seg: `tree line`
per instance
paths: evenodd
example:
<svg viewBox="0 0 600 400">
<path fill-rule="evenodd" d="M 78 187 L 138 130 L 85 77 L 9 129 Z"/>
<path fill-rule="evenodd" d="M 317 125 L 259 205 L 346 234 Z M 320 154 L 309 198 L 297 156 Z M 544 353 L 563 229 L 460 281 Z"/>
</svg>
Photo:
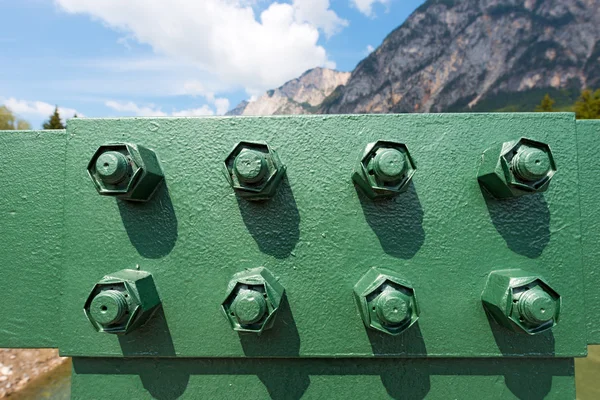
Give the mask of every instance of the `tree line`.
<svg viewBox="0 0 600 400">
<path fill-rule="evenodd" d="M 545 95 L 540 104 L 536 107 L 535 112 L 542 112 L 569 111 L 574 111 L 577 119 L 600 119 L 600 89 L 594 91 L 589 89 L 582 90 L 582 92 L 580 97 L 573 106 L 566 109 L 555 109 L 555 100 L 548 94 Z"/>
<path fill-rule="evenodd" d="M 28 130 L 32 129 L 31 124 L 25 120 L 18 118 L 7 106 L 0 106 L 0 130 Z M 58 106 L 56 106 L 53 114 L 49 116 L 48 120 L 43 123 L 43 129 L 47 130 L 54 129 L 65 129 L 65 126 L 62 121 L 59 113 Z M 73 118 L 77 118 L 76 113 Z"/>
</svg>

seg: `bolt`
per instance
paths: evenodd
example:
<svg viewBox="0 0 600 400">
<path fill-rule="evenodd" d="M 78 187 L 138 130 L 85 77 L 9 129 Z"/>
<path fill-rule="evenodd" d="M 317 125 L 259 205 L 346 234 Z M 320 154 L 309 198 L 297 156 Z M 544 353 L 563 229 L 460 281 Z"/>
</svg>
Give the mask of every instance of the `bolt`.
<svg viewBox="0 0 600 400">
<path fill-rule="evenodd" d="M 360 315 L 366 327 L 391 335 L 400 335 L 416 323 L 419 317 L 419 309 L 414 289 L 411 284 L 400 277 L 396 272 L 382 268 L 372 267 L 362 277 L 353 288 L 354 298 L 358 306 Z"/>
<path fill-rule="evenodd" d="M 261 181 L 265 175 L 268 169 L 267 162 L 264 154 L 258 151 L 246 149 L 243 149 L 237 156 L 234 161 L 234 169 L 239 181 L 247 183 L 255 183 Z"/>
<path fill-rule="evenodd" d="M 410 304 L 402 293 L 394 289 L 385 289 L 378 297 L 376 304 L 376 313 L 382 323 L 392 326 L 401 324 L 404 321 L 410 316 L 411 312 Z"/>
<path fill-rule="evenodd" d="M 524 147 L 518 151 L 512 160 L 511 165 L 514 173 L 520 178 L 526 181 L 537 181 L 545 177 L 549 172 L 551 168 L 551 162 L 547 154 L 543 150 L 530 147 Z"/>
<path fill-rule="evenodd" d="M 485 150 L 481 158 L 477 176 L 479 182 L 495 199 L 505 199 L 545 192 L 549 187 L 551 181 L 557 170 L 552 152 L 548 144 L 526 138 L 522 138 L 508 142 L 498 143 Z"/>
<path fill-rule="evenodd" d="M 241 289 L 232 304 L 232 311 L 241 325 L 251 325 L 261 320 L 265 314 L 267 309 L 267 305 L 262 293 L 255 290 Z"/>
<path fill-rule="evenodd" d="M 123 180 L 126 176 L 129 170 L 129 163 L 126 157 L 122 153 L 115 151 L 108 151 L 101 154 L 96 161 L 96 170 L 99 177 L 104 183 L 114 184 Z"/>
<path fill-rule="evenodd" d="M 104 326 L 110 325 L 115 323 L 122 319 L 125 314 L 128 310 L 128 305 L 125 296 L 122 292 L 115 290 L 105 290 L 96 295 L 91 304 L 89 312 L 92 318 L 98 323 Z"/>
<path fill-rule="evenodd" d="M 164 179 L 164 175 L 158 159 L 154 151 L 143 146 L 129 143 L 109 143 L 99 147 L 90 160 L 87 167 L 88 174 L 92 180 L 96 189 L 101 196 L 113 196 L 123 200 L 144 202 L 150 200 Z"/>
<path fill-rule="evenodd" d="M 273 327 L 276 315 L 285 295 L 285 289 L 272 274 L 265 267 L 258 267 L 236 273 L 229 282 L 225 299 L 221 304 L 221 311 L 235 331 L 250 332 L 260 335 L 264 331 Z"/>
<path fill-rule="evenodd" d="M 491 271 L 481 297 L 484 308 L 488 315 L 497 323 L 515 332 L 522 332 L 532 336 L 551 329 L 559 323 L 562 298 L 542 277 L 532 273 L 518 269 Z"/>
<path fill-rule="evenodd" d="M 403 153 L 396 149 L 388 148 L 383 148 L 378 150 L 373 161 L 373 169 L 377 176 L 384 182 L 391 182 L 399 180 L 406 172 L 407 168 L 406 158 Z"/>
<path fill-rule="evenodd" d="M 549 321 L 553 319 L 556 311 L 556 303 L 550 295 L 540 288 L 536 287 L 528 290 L 523 293 L 518 300 L 518 310 L 522 317 L 528 322 L 532 324 L 541 324 Z"/>
</svg>

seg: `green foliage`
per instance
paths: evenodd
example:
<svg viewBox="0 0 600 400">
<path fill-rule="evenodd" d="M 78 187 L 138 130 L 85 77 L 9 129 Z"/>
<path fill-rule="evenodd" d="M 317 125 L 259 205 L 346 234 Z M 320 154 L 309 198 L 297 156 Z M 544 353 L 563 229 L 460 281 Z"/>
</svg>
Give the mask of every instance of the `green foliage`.
<svg viewBox="0 0 600 400">
<path fill-rule="evenodd" d="M 538 112 L 553 112 L 554 108 L 555 100 L 551 98 L 549 94 L 546 94 L 539 105 L 536 107 L 535 111 Z"/>
<path fill-rule="evenodd" d="M 580 99 L 575 103 L 574 111 L 575 110 L 577 120 L 578 119 L 600 119 L 600 88 L 594 92 L 591 90 L 587 89 L 582 92 Z"/>
<path fill-rule="evenodd" d="M 0 106 L 0 130 L 27 130 L 32 129 L 30 125 L 27 121 L 19 119 L 5 106 Z"/>
<path fill-rule="evenodd" d="M 600 119 L 600 89 L 595 91 L 588 89 L 581 91 L 573 87 L 562 89 L 549 88 L 545 89 L 533 89 L 521 92 L 500 92 L 485 98 L 470 110 L 467 104 L 472 98 L 459 99 L 455 104 L 447 108 L 442 112 L 529 112 L 533 111 L 540 112 L 576 112 L 576 119 Z"/>
<path fill-rule="evenodd" d="M 454 104 L 440 111 L 443 112 L 533 112 L 541 102 L 547 93 L 555 102 L 553 106 L 554 111 L 572 111 L 573 105 L 579 96 L 581 92 L 579 87 L 568 87 L 563 89 L 547 88 L 533 89 L 517 92 L 500 91 L 485 97 L 472 108 L 468 108 L 468 103 L 472 101 L 474 97 L 472 96 L 466 98 L 460 99 Z"/>
<path fill-rule="evenodd" d="M 58 107 L 56 105 L 54 113 L 50 116 L 49 120 L 44 123 L 43 125 L 43 129 L 47 130 L 54 129 L 65 129 L 65 127 L 62 122 L 58 111 Z"/>
</svg>

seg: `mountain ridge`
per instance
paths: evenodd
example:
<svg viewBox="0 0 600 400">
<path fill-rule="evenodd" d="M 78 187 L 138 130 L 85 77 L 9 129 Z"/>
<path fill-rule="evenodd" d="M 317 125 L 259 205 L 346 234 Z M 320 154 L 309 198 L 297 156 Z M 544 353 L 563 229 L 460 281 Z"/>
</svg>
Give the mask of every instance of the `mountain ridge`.
<svg viewBox="0 0 600 400">
<path fill-rule="evenodd" d="M 333 88 L 331 84 L 324 90 L 312 88 L 322 94 L 329 92 L 317 105 L 303 106 L 295 103 L 292 97 L 290 103 L 277 96 L 285 97 L 287 92 L 280 90 L 294 80 L 271 92 L 277 93 L 276 99 L 282 106 L 273 111 L 278 114 L 315 113 L 325 114 L 493 111 L 532 111 L 547 92 L 557 99 L 557 106 L 572 104 L 582 89 L 600 87 L 600 0 L 428 0 L 413 12 L 409 18 L 386 37 L 380 46 L 359 63 L 343 83 Z M 271 109 L 256 107 L 266 116 Z M 249 102 L 242 110 L 252 109 L 253 102 Z"/>
<path fill-rule="evenodd" d="M 288 82 L 276 89 L 270 90 L 254 101 L 243 101 L 225 115 L 267 115 L 290 114 L 307 114 L 316 112 L 325 99 L 337 88 L 344 85 L 350 77 L 350 72 L 342 72 L 330 69 L 317 67 L 307 71 L 299 77 Z"/>
</svg>

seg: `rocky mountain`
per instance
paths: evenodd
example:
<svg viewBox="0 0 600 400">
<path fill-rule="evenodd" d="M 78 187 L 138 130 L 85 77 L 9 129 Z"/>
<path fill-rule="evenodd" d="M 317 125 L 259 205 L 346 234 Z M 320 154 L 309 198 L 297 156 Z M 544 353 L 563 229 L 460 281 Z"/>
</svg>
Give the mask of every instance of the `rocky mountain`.
<svg viewBox="0 0 600 400">
<path fill-rule="evenodd" d="M 230 111 L 227 115 L 264 115 L 287 114 L 301 114 L 314 113 L 326 98 L 337 88 L 346 84 L 350 77 L 350 73 L 321 68 L 315 68 L 306 72 L 300 77 L 286 83 L 279 88 L 267 92 L 256 100 L 251 102 L 245 101 L 241 103 L 234 109 Z"/>
<path fill-rule="evenodd" d="M 532 111 L 547 92 L 557 101 L 557 106 L 573 104 L 582 88 L 600 88 L 600 0 L 428 0 L 399 27 L 387 36 L 381 46 L 360 62 L 349 78 L 347 74 L 319 69 L 309 71 L 300 78 L 262 96 L 258 101 L 238 106 L 232 114 L 349 113 L 488 111 Z"/>
<path fill-rule="evenodd" d="M 390 34 L 378 48 L 358 65 L 347 84 L 332 94 L 320 108 L 321 113 L 428 112 L 506 110 L 513 106 L 518 112 L 527 101 L 539 101 L 545 92 L 559 98 L 570 97 L 584 87 L 600 87 L 600 0 L 429 0 L 413 13 L 404 24 Z"/>
</svg>

